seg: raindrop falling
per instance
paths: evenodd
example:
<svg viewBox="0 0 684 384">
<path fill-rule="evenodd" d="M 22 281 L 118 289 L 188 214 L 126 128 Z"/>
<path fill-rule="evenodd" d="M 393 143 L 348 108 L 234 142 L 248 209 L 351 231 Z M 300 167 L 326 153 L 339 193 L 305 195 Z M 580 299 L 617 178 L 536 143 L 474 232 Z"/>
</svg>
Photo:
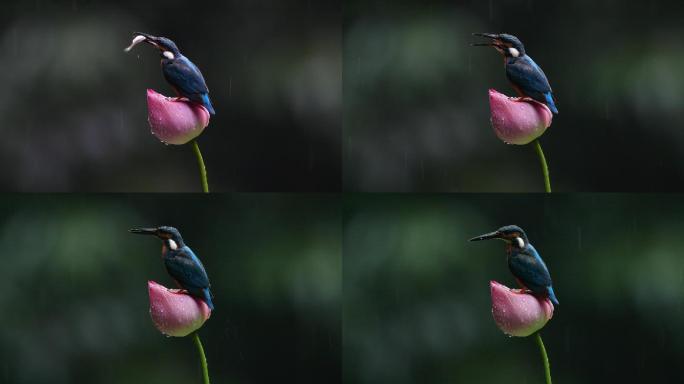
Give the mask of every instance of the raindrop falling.
<svg viewBox="0 0 684 384">
<path fill-rule="evenodd" d="M 582 228 L 580 227 L 577 228 L 577 232 L 578 250 L 581 251 L 582 251 Z"/>
<path fill-rule="evenodd" d="M 232 76 L 230 76 L 229 79 L 229 87 L 228 91 L 229 95 L 229 99 L 232 95 Z"/>
<path fill-rule="evenodd" d="M 315 156 L 313 149 L 310 147 L 309 146 L 308 161 L 308 171 L 311 172 L 314 170 Z"/>
</svg>

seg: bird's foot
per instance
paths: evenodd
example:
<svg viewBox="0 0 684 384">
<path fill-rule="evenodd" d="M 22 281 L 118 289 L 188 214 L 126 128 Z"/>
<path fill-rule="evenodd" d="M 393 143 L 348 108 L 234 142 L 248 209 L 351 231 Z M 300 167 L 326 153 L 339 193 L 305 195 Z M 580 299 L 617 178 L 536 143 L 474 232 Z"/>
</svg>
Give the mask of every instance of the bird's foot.
<svg viewBox="0 0 684 384">
<path fill-rule="evenodd" d="M 520 97 L 515 97 L 513 98 L 514 100 L 519 102 L 522 101 L 533 101 L 535 100 L 531 98 L 526 96 L 518 96 Z"/>
<path fill-rule="evenodd" d="M 520 288 L 516 289 L 511 289 L 511 291 L 522 294 L 532 294 L 534 293 L 530 290 L 526 288 Z"/>
</svg>

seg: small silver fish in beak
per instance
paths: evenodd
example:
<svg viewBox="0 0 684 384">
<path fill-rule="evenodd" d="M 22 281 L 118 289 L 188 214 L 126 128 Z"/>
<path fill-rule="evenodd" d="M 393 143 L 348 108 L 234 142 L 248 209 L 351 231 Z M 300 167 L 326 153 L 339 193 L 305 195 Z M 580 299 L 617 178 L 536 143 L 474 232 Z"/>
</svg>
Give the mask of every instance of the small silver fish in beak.
<svg viewBox="0 0 684 384">
<path fill-rule="evenodd" d="M 129 52 L 132 48 L 141 42 L 145 41 L 148 38 L 142 35 L 138 35 L 136 36 L 135 36 L 131 43 L 128 47 L 124 49 L 125 52 Z"/>
</svg>

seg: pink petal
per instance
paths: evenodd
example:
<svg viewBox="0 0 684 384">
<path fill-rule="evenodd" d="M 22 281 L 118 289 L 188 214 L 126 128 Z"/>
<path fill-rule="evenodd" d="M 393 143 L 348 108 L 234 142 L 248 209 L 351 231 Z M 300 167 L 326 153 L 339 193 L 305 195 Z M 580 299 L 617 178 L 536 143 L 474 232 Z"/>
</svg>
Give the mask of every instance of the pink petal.
<svg viewBox="0 0 684 384">
<path fill-rule="evenodd" d="M 495 281 L 490 281 L 490 285 L 492 302 L 492 313 L 495 321 L 499 328 L 505 333 L 512 336 L 526 337 L 532 334 L 540 329 L 552 318 L 554 309 L 553 305 L 548 298 L 539 298 L 529 293 L 524 293 L 519 290 L 513 290 Z"/>
<path fill-rule="evenodd" d="M 186 100 L 176 100 L 176 98 L 168 98 L 158 93 L 151 89 L 147 89 L 148 119 L 152 132 L 159 140 L 165 143 L 179 145 L 184 144 L 188 142 L 201 134 L 204 129 L 209 123 L 209 113 L 203 106 Z"/>
<path fill-rule="evenodd" d="M 526 99 L 511 98 L 490 88 L 489 94 L 491 117 L 491 122 L 497 136 L 506 143 L 521 145 L 527 144 L 542 135 L 551 124 L 553 115 L 547 106 L 534 100 Z"/>
<path fill-rule="evenodd" d="M 152 320 L 159 331 L 166 335 L 170 336 L 181 337 L 189 334 L 200 328 L 211 315 L 211 311 L 205 302 L 190 295 L 185 291 L 174 289 L 169 289 L 153 281 L 148 281 L 148 287 L 150 302 L 150 313 Z"/>
</svg>

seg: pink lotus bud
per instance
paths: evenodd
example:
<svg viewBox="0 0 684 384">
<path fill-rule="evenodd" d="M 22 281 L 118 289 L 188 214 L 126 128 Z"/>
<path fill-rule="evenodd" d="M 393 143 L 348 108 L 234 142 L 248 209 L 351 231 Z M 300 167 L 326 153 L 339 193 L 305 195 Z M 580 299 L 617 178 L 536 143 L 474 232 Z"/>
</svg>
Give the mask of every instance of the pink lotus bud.
<svg viewBox="0 0 684 384">
<path fill-rule="evenodd" d="M 552 113 L 546 105 L 528 98 L 523 99 L 517 98 L 511 98 L 490 88 L 489 93 L 491 116 L 491 122 L 497 136 L 506 143 L 521 145 L 527 144 L 542 135 L 551 124 L 552 120 Z"/>
<path fill-rule="evenodd" d="M 184 144 L 188 142 L 201 134 L 204 129 L 209 123 L 209 113 L 203 106 L 183 99 L 169 98 L 156 92 L 151 89 L 147 89 L 148 119 L 152 132 L 158 139 L 165 143 L 179 145 Z"/>
<path fill-rule="evenodd" d="M 539 298 L 529 293 L 518 290 L 513 290 L 495 281 L 490 281 L 490 285 L 492 302 L 492 313 L 496 323 L 501 330 L 508 335 L 522 337 L 528 336 L 539 330 L 552 318 L 554 309 L 553 305 L 548 298 Z"/>
<path fill-rule="evenodd" d="M 185 336 L 200 328 L 211 315 L 211 311 L 207 305 L 203 300 L 193 297 L 183 290 L 173 289 L 169 289 L 153 281 L 148 281 L 148 287 L 150 302 L 150 313 L 152 320 L 159 331 L 168 336 L 181 337 Z"/>
</svg>

